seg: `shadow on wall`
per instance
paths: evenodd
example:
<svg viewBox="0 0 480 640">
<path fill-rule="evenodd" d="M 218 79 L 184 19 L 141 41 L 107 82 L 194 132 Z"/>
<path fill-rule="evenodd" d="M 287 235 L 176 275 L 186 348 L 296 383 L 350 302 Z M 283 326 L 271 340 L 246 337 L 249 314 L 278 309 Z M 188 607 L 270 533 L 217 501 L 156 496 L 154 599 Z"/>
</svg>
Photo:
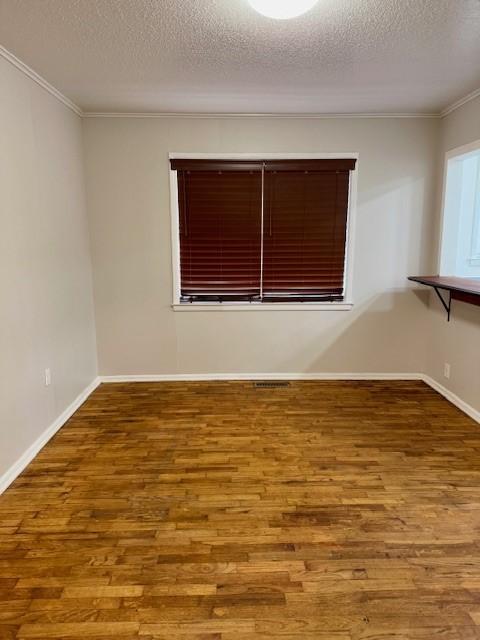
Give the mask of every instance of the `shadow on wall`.
<svg viewBox="0 0 480 640">
<path fill-rule="evenodd" d="M 410 289 L 386 292 L 375 296 L 363 303 L 356 306 L 354 312 L 346 314 L 336 321 L 334 327 L 326 334 L 324 344 L 317 338 L 311 342 L 311 347 L 303 351 L 302 359 L 305 363 L 304 373 L 328 372 L 341 373 L 422 373 L 425 367 L 426 345 L 422 328 L 426 320 L 426 310 L 428 292 L 419 292 Z M 280 370 L 287 371 L 296 371 L 286 360 Z M 396 322 L 392 323 L 392 314 L 396 317 Z"/>
<path fill-rule="evenodd" d="M 456 320 L 467 325 L 480 327 L 480 306 L 474 305 L 457 300 L 452 299 L 451 306 L 451 322 Z M 441 319 L 445 320 L 446 325 L 448 325 L 446 312 L 433 289 L 429 287 L 425 287 L 421 289 L 412 289 L 411 291 L 421 303 L 424 309 L 434 313 L 435 320 L 440 321 Z M 442 291 L 441 293 L 448 304 L 448 291 Z"/>
<path fill-rule="evenodd" d="M 429 272 L 433 254 L 432 229 L 435 219 L 433 206 L 434 196 L 433 181 L 427 179 L 423 167 L 419 167 L 419 175 L 415 175 L 414 167 L 410 167 L 412 173 L 403 177 L 393 179 L 386 170 L 383 176 L 375 174 L 375 184 L 369 187 L 362 175 L 362 188 L 358 196 L 357 236 L 355 243 L 356 264 L 360 255 L 362 265 L 373 267 L 373 281 L 384 281 L 387 289 L 391 289 L 392 283 L 400 288 L 404 283 L 404 274 Z M 378 267 L 379 263 L 382 267 L 380 273 Z"/>
<path fill-rule="evenodd" d="M 480 328 L 480 306 L 465 303 L 461 301 L 453 300 L 451 310 L 452 318 L 453 320 L 454 314 L 457 320 L 473 327 Z M 477 339 L 474 344 L 479 348 L 480 346 Z M 430 302 L 430 306 L 432 306 L 433 302 Z"/>
</svg>

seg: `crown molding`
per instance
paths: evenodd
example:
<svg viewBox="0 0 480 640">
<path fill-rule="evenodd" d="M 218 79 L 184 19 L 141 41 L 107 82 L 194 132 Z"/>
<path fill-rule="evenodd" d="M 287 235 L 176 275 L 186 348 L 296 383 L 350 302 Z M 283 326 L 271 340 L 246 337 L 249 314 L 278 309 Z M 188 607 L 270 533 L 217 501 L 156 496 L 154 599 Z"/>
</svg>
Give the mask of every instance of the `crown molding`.
<svg viewBox="0 0 480 640">
<path fill-rule="evenodd" d="M 385 119 L 416 118 L 425 118 L 429 119 L 441 117 L 439 113 L 323 113 L 217 113 L 195 112 L 159 112 L 155 113 L 129 112 L 83 112 L 83 118 L 127 118 L 150 119 L 175 118 L 184 119 L 210 119 L 255 118 L 296 119 L 372 119 L 381 118 Z"/>
<path fill-rule="evenodd" d="M 70 109 L 80 117 L 84 115 L 82 109 L 63 94 L 36 72 L 31 68 L 2 46 L 0 44 L 0 55 L 18 69 Z"/>
<path fill-rule="evenodd" d="M 436 119 L 443 118 L 462 106 L 480 96 L 480 88 L 474 91 L 453 103 L 441 111 L 436 113 L 409 112 L 399 113 L 366 113 L 362 112 L 342 113 L 223 113 L 179 112 L 86 112 L 52 85 L 43 77 L 5 48 L 0 45 L 0 55 L 79 116 L 85 118 L 128 118 L 149 119 L 168 118 L 191 119 L 215 119 L 248 118 L 304 119 L 404 119 L 415 118 Z"/>
<path fill-rule="evenodd" d="M 480 96 L 480 88 L 467 95 L 453 103 L 441 111 L 440 117 L 444 118 L 454 111 L 471 101 Z"/>
</svg>

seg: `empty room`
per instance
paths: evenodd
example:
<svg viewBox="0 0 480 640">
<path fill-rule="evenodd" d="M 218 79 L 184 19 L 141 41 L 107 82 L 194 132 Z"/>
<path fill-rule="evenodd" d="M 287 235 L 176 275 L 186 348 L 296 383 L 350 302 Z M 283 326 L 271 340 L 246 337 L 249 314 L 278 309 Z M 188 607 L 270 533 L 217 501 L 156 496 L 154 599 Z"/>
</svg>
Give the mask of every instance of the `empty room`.
<svg viewBox="0 0 480 640">
<path fill-rule="evenodd" d="M 0 0 L 0 640 L 480 640 L 480 0 Z"/>
</svg>

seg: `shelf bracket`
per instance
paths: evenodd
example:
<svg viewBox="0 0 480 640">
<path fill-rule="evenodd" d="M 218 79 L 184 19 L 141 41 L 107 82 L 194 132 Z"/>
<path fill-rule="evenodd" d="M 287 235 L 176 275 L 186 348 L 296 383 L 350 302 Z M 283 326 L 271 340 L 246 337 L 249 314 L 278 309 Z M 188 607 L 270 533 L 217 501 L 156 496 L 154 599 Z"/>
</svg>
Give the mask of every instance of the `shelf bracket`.
<svg viewBox="0 0 480 640">
<path fill-rule="evenodd" d="M 450 289 L 448 292 L 448 301 L 446 301 L 440 292 L 440 289 L 434 285 L 434 289 L 447 314 L 447 321 L 449 322 L 450 320 L 452 300 L 452 292 Z"/>
</svg>

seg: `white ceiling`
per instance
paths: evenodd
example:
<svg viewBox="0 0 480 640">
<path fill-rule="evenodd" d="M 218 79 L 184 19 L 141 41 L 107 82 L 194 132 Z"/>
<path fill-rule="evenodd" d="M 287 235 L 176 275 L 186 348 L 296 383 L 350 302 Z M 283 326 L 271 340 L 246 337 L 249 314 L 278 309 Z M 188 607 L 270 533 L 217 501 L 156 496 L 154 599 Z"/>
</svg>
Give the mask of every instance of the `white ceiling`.
<svg viewBox="0 0 480 640">
<path fill-rule="evenodd" d="M 453 102 L 480 87 L 480 0 L 320 0 L 311 12 L 293 20 L 277 21 L 257 15 L 245 0 L 0 0 L 0 43 L 86 111 L 107 112 L 362 113 L 438 112 Z"/>
</svg>

